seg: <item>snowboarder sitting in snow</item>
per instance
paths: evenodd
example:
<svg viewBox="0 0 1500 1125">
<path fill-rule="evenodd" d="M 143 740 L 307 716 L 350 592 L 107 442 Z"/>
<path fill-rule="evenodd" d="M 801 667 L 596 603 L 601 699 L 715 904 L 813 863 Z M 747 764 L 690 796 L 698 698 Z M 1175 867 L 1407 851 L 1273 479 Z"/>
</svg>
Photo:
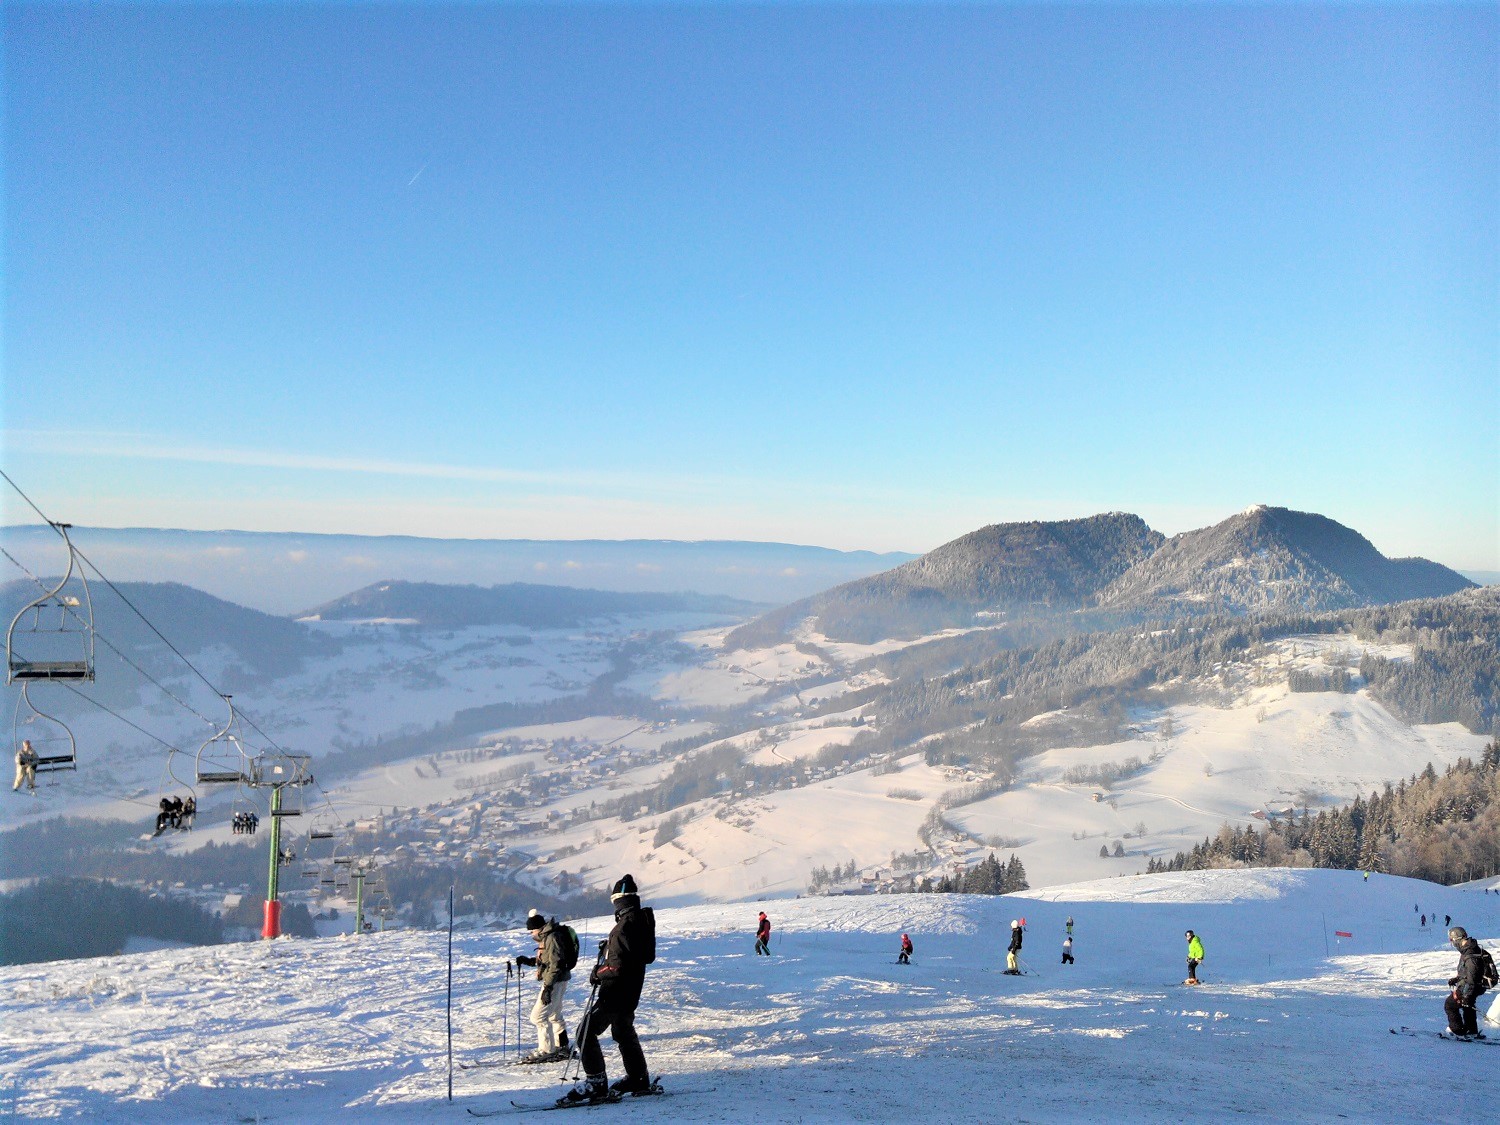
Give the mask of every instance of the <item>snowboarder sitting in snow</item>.
<svg viewBox="0 0 1500 1125">
<path fill-rule="evenodd" d="M 1201 983 L 1196 976 L 1196 969 L 1204 958 L 1204 949 L 1200 939 L 1192 930 L 1188 930 L 1184 933 L 1188 943 L 1187 957 L 1188 977 L 1184 983 L 1188 985 L 1197 985 Z"/>
<path fill-rule="evenodd" d="M 525 1063 L 542 1063 L 566 1059 L 570 1052 L 567 1031 L 561 1014 L 563 999 L 570 973 L 571 937 L 555 919 L 548 921 L 536 910 L 532 908 L 525 924 L 536 943 L 536 957 L 520 956 L 516 958 L 517 964 L 536 967 L 536 975 L 542 986 L 531 1013 L 531 1019 L 537 1031 L 538 1046 L 536 1051 L 521 1060 Z"/>
<path fill-rule="evenodd" d="M 755 948 L 757 955 L 763 954 L 769 956 L 769 942 L 771 934 L 771 924 L 765 912 L 760 912 L 759 917 Z"/>
<path fill-rule="evenodd" d="M 614 905 L 616 923 L 601 950 L 602 957 L 589 978 L 598 990 L 582 1020 L 579 1043 L 584 1078 L 561 1100 L 560 1104 L 603 1101 L 613 1094 L 645 1094 L 654 1091 L 646 1061 L 633 1025 L 643 985 L 646 966 L 655 960 L 655 923 L 653 911 L 641 906 L 634 878 L 627 874 L 614 885 L 611 897 Z M 607 1028 L 611 1029 L 627 1074 L 611 1087 L 607 1085 L 605 1063 L 597 1036 Z"/>
<path fill-rule="evenodd" d="M 1460 954 L 1460 960 L 1454 977 L 1449 980 L 1451 992 L 1444 1002 L 1450 1033 L 1461 1038 L 1485 1038 L 1478 1026 L 1476 1006 L 1479 996 L 1496 984 L 1496 967 L 1492 957 L 1459 925 L 1449 930 L 1449 939 Z"/>
<path fill-rule="evenodd" d="M 914 951 L 914 946 L 911 940 L 907 934 L 903 933 L 901 936 L 901 945 L 898 960 L 898 964 L 909 964 L 911 955 Z"/>
<path fill-rule="evenodd" d="M 1023 930 L 1019 920 L 1011 920 L 1011 937 L 1007 952 L 1007 969 L 1003 971 L 1008 975 L 1022 975 L 1019 966 L 1019 953 L 1022 947 L 1022 939 Z"/>
<path fill-rule="evenodd" d="M 1062 953 L 1062 964 L 1069 965 L 1074 964 L 1074 958 L 1072 953 L 1073 939 L 1070 934 L 1064 938 Z"/>
</svg>

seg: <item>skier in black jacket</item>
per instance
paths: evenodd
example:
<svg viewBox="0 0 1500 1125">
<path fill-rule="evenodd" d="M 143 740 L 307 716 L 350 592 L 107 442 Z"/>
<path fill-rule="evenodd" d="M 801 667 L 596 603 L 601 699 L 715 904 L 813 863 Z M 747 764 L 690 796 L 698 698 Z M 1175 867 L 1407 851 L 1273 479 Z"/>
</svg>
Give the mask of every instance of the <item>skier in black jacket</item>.
<svg viewBox="0 0 1500 1125">
<path fill-rule="evenodd" d="M 1008 975 L 1022 975 L 1019 966 L 1019 953 L 1022 947 L 1023 937 L 1023 930 L 1019 920 L 1012 920 L 1011 925 L 1011 937 L 1007 952 L 1007 969 L 1003 971 Z"/>
<path fill-rule="evenodd" d="M 597 985 L 596 997 L 584 1018 L 579 1045 L 584 1077 L 563 1099 L 572 1102 L 590 1102 L 604 1100 L 611 1094 L 643 1094 L 653 1089 L 644 1055 L 633 1025 L 644 982 L 645 968 L 655 957 L 655 929 L 653 912 L 642 908 L 633 877 L 627 874 L 614 885 L 612 894 L 616 923 L 602 948 L 604 956 L 591 975 L 591 983 Z M 612 1031 L 626 1074 L 611 1087 L 607 1083 L 605 1061 L 597 1038 L 607 1028 Z"/>
<path fill-rule="evenodd" d="M 1455 1036 L 1469 1038 L 1484 1038 L 1484 1033 L 1478 1027 L 1476 1003 L 1487 987 L 1485 971 L 1491 960 L 1476 940 L 1469 936 L 1463 927 L 1456 926 L 1449 930 L 1449 939 L 1460 954 L 1460 960 L 1454 977 L 1449 980 L 1451 991 L 1444 1004 L 1450 1031 Z"/>
</svg>

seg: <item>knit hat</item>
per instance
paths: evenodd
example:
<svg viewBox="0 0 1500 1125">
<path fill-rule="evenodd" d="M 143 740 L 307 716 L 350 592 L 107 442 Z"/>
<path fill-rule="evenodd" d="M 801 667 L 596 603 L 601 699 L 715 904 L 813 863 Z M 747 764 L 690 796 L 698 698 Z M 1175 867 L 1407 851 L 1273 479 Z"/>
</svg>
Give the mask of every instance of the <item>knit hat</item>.
<svg viewBox="0 0 1500 1125">
<path fill-rule="evenodd" d="M 526 929 L 534 931 L 539 930 L 543 928 L 545 924 L 545 918 L 534 907 L 529 911 L 526 923 Z"/>
<path fill-rule="evenodd" d="M 615 883 L 611 893 L 611 901 L 617 901 L 626 896 L 633 896 L 638 894 L 637 886 L 631 874 L 627 874 Z"/>
<path fill-rule="evenodd" d="M 1466 929 L 1461 926 L 1454 926 L 1448 932 L 1449 941 L 1456 942 L 1467 939 L 1468 935 Z"/>
</svg>

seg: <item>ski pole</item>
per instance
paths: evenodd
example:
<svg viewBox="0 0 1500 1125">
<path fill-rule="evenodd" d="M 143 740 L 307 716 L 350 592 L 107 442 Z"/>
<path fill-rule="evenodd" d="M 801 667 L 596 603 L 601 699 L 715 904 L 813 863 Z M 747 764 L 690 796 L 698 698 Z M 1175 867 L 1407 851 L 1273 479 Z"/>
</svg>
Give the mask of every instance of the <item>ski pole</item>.
<svg viewBox="0 0 1500 1125">
<path fill-rule="evenodd" d="M 510 985 L 512 974 L 512 963 L 508 958 L 505 963 L 506 975 L 502 1005 L 502 1036 L 501 1049 L 503 1054 L 509 1045 L 508 1014 Z"/>
<path fill-rule="evenodd" d="M 522 1024 L 524 1007 L 522 978 L 518 969 L 517 976 L 517 1025 L 516 1052 L 518 1056 L 522 1053 Z"/>
<path fill-rule="evenodd" d="M 582 1076 L 582 1063 L 584 1043 L 593 1015 L 599 989 L 597 978 L 597 970 L 604 960 L 608 942 L 601 940 L 594 968 L 596 972 L 591 972 L 591 991 L 578 1027 L 573 1048 L 566 1059 L 562 1076 L 562 1081 L 568 1081 L 574 1059 L 578 1060 L 578 1077 Z"/>
</svg>

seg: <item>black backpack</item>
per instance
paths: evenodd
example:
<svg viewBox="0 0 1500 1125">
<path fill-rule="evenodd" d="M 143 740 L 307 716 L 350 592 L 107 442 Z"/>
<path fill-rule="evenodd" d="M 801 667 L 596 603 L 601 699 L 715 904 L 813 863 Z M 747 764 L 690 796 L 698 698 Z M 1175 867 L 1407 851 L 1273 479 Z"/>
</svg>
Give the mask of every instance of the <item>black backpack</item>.
<svg viewBox="0 0 1500 1125">
<path fill-rule="evenodd" d="M 562 961 L 561 970 L 570 971 L 577 965 L 580 951 L 580 943 L 577 933 L 571 926 L 561 925 L 561 943 Z"/>
<path fill-rule="evenodd" d="M 1500 982 L 1500 974 L 1497 974 L 1497 966 L 1490 952 L 1481 948 L 1479 952 L 1480 970 L 1478 976 L 1481 991 L 1487 991 L 1496 987 Z"/>
<path fill-rule="evenodd" d="M 642 917 L 642 929 L 646 940 L 642 952 L 643 963 L 648 965 L 653 963 L 656 958 L 656 932 L 654 910 L 648 907 L 644 907 L 639 910 Z"/>
</svg>

